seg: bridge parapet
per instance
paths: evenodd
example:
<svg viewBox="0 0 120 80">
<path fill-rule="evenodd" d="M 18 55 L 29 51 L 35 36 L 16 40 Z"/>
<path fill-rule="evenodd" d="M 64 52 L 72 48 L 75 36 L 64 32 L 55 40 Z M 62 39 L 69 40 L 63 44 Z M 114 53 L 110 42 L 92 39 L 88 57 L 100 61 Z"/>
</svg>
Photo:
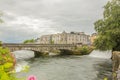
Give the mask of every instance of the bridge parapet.
<svg viewBox="0 0 120 80">
<path fill-rule="evenodd" d="M 21 50 L 28 50 L 41 51 L 48 51 L 62 49 L 69 49 L 69 50 L 74 48 L 77 46 L 74 44 L 28 44 L 14 43 L 3 43 L 2 46 L 3 47 L 9 48 L 10 50 L 10 51 L 14 52 L 12 51 Z"/>
</svg>

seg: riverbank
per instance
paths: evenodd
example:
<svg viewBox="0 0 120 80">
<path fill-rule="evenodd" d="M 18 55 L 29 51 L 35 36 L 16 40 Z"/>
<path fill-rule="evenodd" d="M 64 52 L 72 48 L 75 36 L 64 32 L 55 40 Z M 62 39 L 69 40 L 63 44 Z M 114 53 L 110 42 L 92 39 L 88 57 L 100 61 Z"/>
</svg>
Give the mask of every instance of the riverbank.
<svg viewBox="0 0 120 80">
<path fill-rule="evenodd" d="M 112 72 L 113 70 L 113 80 L 120 80 L 120 52 L 116 51 L 114 51 L 112 55 L 112 59 L 113 63 L 112 65 L 113 67 Z"/>
</svg>

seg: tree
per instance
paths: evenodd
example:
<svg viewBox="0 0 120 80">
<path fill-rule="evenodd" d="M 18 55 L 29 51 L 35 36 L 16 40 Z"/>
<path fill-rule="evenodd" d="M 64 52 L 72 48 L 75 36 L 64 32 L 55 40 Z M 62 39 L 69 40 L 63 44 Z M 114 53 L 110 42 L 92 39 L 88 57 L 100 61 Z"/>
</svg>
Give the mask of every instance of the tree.
<svg viewBox="0 0 120 80">
<path fill-rule="evenodd" d="M 29 43 L 34 43 L 36 41 L 33 39 L 29 39 L 31 40 L 26 40 L 23 42 L 24 44 Z"/>
<path fill-rule="evenodd" d="M 98 33 L 97 39 L 95 40 L 94 45 L 95 45 L 97 49 L 104 50 L 120 51 L 120 0 L 111 0 L 113 1 L 108 1 L 108 2 L 104 7 L 103 19 L 101 19 L 97 21 L 94 23 L 96 32 Z"/>
</svg>

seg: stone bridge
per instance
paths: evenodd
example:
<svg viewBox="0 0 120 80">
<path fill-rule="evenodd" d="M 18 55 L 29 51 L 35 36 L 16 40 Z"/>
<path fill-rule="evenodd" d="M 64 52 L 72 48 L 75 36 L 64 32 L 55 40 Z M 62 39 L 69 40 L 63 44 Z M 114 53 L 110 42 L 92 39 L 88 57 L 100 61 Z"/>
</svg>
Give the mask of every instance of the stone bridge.
<svg viewBox="0 0 120 80">
<path fill-rule="evenodd" d="M 14 43 L 4 43 L 3 42 L 2 47 L 9 48 L 11 52 L 19 50 L 28 50 L 36 52 L 36 53 L 41 52 L 49 51 L 50 53 L 50 51 L 59 50 L 64 50 L 62 49 L 70 50 L 75 48 L 77 46 L 74 44 L 28 44 Z"/>
</svg>

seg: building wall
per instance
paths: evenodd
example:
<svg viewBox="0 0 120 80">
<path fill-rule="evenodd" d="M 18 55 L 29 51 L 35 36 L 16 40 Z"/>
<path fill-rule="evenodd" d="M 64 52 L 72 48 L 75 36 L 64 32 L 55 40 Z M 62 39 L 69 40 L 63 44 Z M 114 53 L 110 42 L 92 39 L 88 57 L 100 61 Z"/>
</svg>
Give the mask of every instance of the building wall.
<svg viewBox="0 0 120 80">
<path fill-rule="evenodd" d="M 75 33 L 76 32 L 72 33 L 68 33 L 65 32 L 56 34 L 48 35 L 44 35 L 39 38 L 38 37 L 37 43 L 44 44 L 77 44 L 75 43 L 89 44 L 90 42 L 89 35 L 86 35 L 86 34 L 82 32 L 83 33 L 79 32 Z"/>
<path fill-rule="evenodd" d="M 91 44 L 93 44 L 96 38 L 97 38 L 97 34 L 95 33 L 93 33 L 90 37 Z"/>
<path fill-rule="evenodd" d="M 36 43 L 45 44 L 50 44 L 51 39 L 51 35 L 44 35 L 42 36 L 36 40 Z"/>
</svg>

